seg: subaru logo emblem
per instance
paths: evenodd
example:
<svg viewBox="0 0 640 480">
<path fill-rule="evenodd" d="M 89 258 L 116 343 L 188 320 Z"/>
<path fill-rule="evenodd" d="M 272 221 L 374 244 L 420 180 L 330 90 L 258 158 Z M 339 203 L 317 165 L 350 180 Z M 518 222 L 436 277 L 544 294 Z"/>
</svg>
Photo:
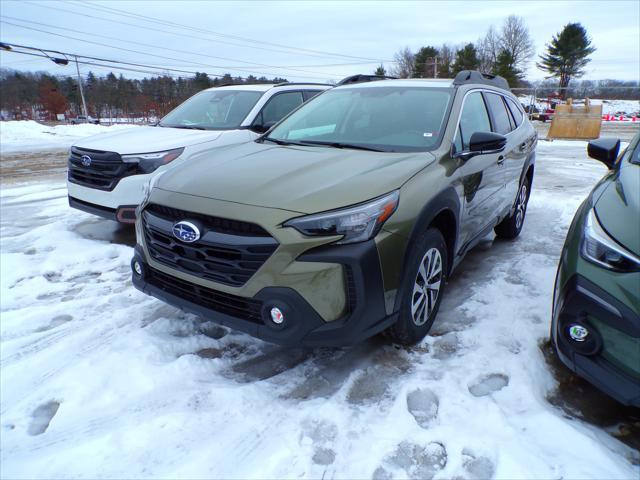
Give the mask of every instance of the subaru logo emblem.
<svg viewBox="0 0 640 480">
<path fill-rule="evenodd" d="M 82 165 L 86 167 L 90 166 L 92 162 L 92 158 L 90 156 L 86 155 L 82 155 L 81 160 Z"/>
<path fill-rule="evenodd" d="M 196 241 L 200 238 L 200 232 L 196 225 L 192 223 L 185 221 L 181 221 L 174 224 L 172 230 L 174 236 L 178 239 L 186 243 L 192 243 Z"/>
</svg>

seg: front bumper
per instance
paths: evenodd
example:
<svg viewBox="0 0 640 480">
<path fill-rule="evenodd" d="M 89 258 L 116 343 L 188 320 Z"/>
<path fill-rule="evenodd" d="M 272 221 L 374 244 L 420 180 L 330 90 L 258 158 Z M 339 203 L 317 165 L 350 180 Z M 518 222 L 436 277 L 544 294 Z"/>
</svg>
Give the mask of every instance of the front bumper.
<svg viewBox="0 0 640 480">
<path fill-rule="evenodd" d="M 624 371 L 607 358 L 607 350 L 624 344 L 629 345 L 632 352 L 636 348 L 635 354 L 636 362 L 640 363 L 640 353 L 637 348 L 640 343 L 640 316 L 626 305 L 581 275 L 575 273 L 562 286 L 561 277 L 563 273 L 561 265 L 556 282 L 555 298 L 551 334 L 558 356 L 566 366 L 621 403 L 640 407 L 640 376 L 636 376 Z M 589 344 L 572 340 L 568 333 L 569 325 L 578 324 L 586 326 L 590 332 Z M 617 342 L 610 342 L 613 331 Z M 636 370 L 640 375 L 640 365 L 635 365 Z"/>
<path fill-rule="evenodd" d="M 133 267 L 132 280 L 136 288 L 183 310 L 270 342 L 288 346 L 330 346 L 339 347 L 353 345 L 382 331 L 395 322 L 397 314 L 386 315 L 380 261 L 375 241 L 371 240 L 360 244 L 317 247 L 299 256 L 295 262 L 316 262 L 342 265 L 346 273 L 347 309 L 341 318 L 328 322 L 293 288 L 284 286 L 265 287 L 251 297 L 244 297 L 198 285 L 150 266 L 140 245 L 136 246 L 132 267 L 137 262 L 141 271 L 139 275 Z M 285 320 L 281 325 L 274 324 L 269 313 L 274 305 L 283 312 Z"/>
<path fill-rule="evenodd" d="M 70 196 L 68 197 L 69 206 L 76 209 L 104 218 L 122 223 L 134 224 L 136 219 L 136 212 L 137 205 L 123 205 L 116 208 L 111 208 L 86 202 Z"/>
</svg>

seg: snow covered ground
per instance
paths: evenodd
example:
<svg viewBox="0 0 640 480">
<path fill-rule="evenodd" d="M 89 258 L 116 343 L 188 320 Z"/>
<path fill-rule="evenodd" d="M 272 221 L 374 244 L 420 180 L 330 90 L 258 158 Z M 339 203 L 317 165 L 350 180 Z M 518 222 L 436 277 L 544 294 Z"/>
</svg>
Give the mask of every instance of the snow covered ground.
<svg viewBox="0 0 640 480">
<path fill-rule="evenodd" d="M 536 178 L 523 233 L 516 242 L 495 241 L 491 235 L 467 257 L 450 282 L 431 335 L 416 348 L 396 348 L 376 338 L 351 349 L 291 350 L 273 346 L 183 313 L 135 290 L 130 283 L 129 263 L 135 239 L 131 230 L 68 208 L 63 179 L 8 185 L 1 190 L 0 465 L 1 478 L 376 478 L 505 478 L 622 478 L 637 479 L 640 475 L 638 410 L 625 409 L 565 371 L 550 354 L 547 342 L 555 270 L 564 237 L 576 208 L 606 169 L 585 156 L 585 142 L 539 142 Z"/>
<path fill-rule="evenodd" d="M 109 126 L 89 124 L 48 126 L 37 122 L 28 120 L 29 121 L 0 121 L 0 149 L 1 153 L 37 149 L 60 148 L 69 148 L 73 142 L 81 138 L 105 132 L 112 132 L 117 129 L 133 128 L 133 125 L 117 125 Z"/>
</svg>

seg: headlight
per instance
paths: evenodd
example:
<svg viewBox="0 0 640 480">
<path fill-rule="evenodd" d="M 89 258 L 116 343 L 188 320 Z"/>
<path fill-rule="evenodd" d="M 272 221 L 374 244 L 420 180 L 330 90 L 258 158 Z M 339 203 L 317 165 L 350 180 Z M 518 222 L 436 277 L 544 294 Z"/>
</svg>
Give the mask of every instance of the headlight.
<svg viewBox="0 0 640 480">
<path fill-rule="evenodd" d="M 395 211 L 399 202 L 399 192 L 396 191 L 363 204 L 338 210 L 296 218 L 283 223 L 285 227 L 291 227 L 308 236 L 329 236 L 342 235 L 343 237 L 336 244 L 347 244 L 365 241 L 373 237 L 378 233 L 385 222 Z"/>
<path fill-rule="evenodd" d="M 581 250 L 582 257 L 591 262 L 608 269 L 620 272 L 631 272 L 640 270 L 640 258 L 625 249 L 609 236 L 600 224 L 594 209 L 592 207 L 587 216 L 584 228 Z"/>
<path fill-rule="evenodd" d="M 178 158 L 184 152 L 184 147 L 166 151 L 140 154 L 122 155 L 122 161 L 126 163 L 138 163 L 139 169 L 141 173 L 151 173 L 161 166 L 166 164 Z"/>
</svg>

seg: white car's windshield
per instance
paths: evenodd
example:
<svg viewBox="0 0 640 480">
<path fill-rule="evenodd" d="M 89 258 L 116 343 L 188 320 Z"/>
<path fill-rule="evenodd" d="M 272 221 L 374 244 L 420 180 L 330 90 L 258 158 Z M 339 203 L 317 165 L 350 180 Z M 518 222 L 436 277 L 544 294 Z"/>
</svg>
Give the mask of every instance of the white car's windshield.
<svg viewBox="0 0 640 480">
<path fill-rule="evenodd" d="M 339 88 L 326 92 L 302 107 L 275 127 L 265 139 L 284 144 L 325 145 L 340 148 L 352 148 L 391 152 L 425 151 L 437 147 L 440 142 L 452 93 L 452 89 L 392 86 L 376 86 L 363 88 Z"/>
<path fill-rule="evenodd" d="M 237 129 L 263 94 L 259 91 L 248 91 L 221 89 L 217 90 L 204 91 L 188 99 L 164 117 L 158 125 L 168 127 L 202 129 Z"/>
</svg>

